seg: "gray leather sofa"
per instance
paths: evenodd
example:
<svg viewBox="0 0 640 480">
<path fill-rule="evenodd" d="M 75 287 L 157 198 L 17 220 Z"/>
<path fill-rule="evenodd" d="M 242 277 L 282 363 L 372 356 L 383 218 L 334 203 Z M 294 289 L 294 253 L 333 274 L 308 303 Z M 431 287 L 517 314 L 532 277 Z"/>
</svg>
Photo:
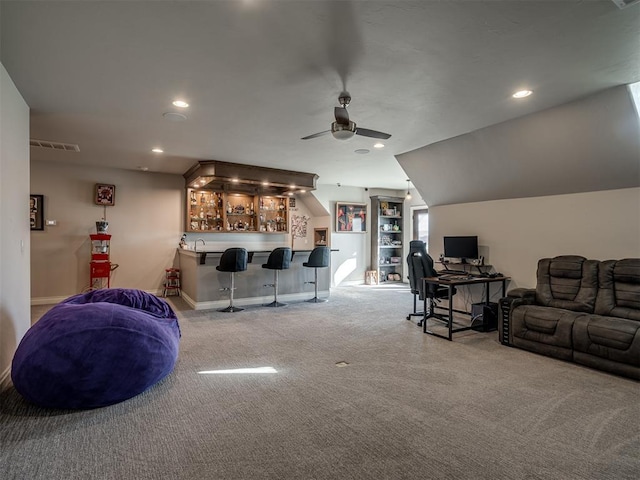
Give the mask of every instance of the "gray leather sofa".
<svg viewBox="0 0 640 480">
<path fill-rule="evenodd" d="M 640 380 L 640 259 L 597 261 L 578 256 L 566 256 L 541 259 L 538 263 L 536 289 L 515 289 L 508 292 L 507 297 L 500 300 L 501 312 L 499 327 L 500 341 L 505 344 Z"/>
</svg>

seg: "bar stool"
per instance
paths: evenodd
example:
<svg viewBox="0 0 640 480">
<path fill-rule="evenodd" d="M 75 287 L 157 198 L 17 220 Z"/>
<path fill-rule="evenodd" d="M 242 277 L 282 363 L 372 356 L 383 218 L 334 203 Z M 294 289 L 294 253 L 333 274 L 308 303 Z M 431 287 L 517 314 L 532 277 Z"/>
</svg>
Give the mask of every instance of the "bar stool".
<svg viewBox="0 0 640 480">
<path fill-rule="evenodd" d="M 218 271 L 231 273 L 231 284 L 230 288 L 221 288 L 220 291 L 230 290 L 230 305 L 223 309 L 219 309 L 220 312 L 235 312 L 245 310 L 242 308 L 233 305 L 235 285 L 235 273 L 245 271 L 247 270 L 248 258 L 248 253 L 246 249 L 242 248 L 229 248 L 222 253 L 219 264 L 216 268 Z"/>
<path fill-rule="evenodd" d="M 307 302 L 317 303 L 321 302 L 325 302 L 328 300 L 318 298 L 318 268 L 325 268 L 329 266 L 330 254 L 330 249 L 326 246 L 320 246 L 314 248 L 311 253 L 307 262 L 302 263 L 304 267 L 314 268 L 314 282 L 304 282 L 314 284 L 315 288 L 315 296 L 311 299 L 307 300 Z"/>
<path fill-rule="evenodd" d="M 267 263 L 262 265 L 262 268 L 274 270 L 274 283 L 263 285 L 266 287 L 274 287 L 274 301 L 264 306 L 277 307 L 285 306 L 286 304 L 278 302 L 278 284 L 279 272 L 280 270 L 289 269 L 291 260 L 292 252 L 290 247 L 278 247 L 271 252 L 268 258 Z"/>
</svg>

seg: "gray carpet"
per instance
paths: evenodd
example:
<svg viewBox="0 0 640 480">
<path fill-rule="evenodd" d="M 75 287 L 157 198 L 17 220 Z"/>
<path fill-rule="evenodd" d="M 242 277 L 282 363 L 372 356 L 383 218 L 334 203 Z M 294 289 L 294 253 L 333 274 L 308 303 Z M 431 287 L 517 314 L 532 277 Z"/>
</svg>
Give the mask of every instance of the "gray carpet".
<svg viewBox="0 0 640 480">
<path fill-rule="evenodd" d="M 460 332 L 452 342 L 422 334 L 416 323 L 404 320 L 413 302 L 407 290 L 364 286 L 333 288 L 330 302 L 323 304 L 296 303 L 280 309 L 252 308 L 233 314 L 210 311 L 191 312 L 179 298 L 171 300 L 179 314 L 183 335 L 177 369 L 165 380 L 139 396 L 114 406 L 88 411 L 51 411 L 29 405 L 11 388 L 0 393 L 0 477 L 4 479 L 422 479 L 635 479 L 640 477 L 640 423 L 639 384 L 634 381 L 499 345 L 496 333 Z M 278 371 L 273 374 L 202 375 L 199 370 L 270 366 Z"/>
</svg>

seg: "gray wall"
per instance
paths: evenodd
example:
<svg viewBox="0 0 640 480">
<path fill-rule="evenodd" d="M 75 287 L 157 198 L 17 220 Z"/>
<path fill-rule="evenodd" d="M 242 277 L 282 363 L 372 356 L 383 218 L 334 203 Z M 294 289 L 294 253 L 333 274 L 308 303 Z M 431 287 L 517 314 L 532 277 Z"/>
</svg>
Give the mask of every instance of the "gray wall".
<svg viewBox="0 0 640 480">
<path fill-rule="evenodd" d="M 436 259 L 443 250 L 443 237 L 450 235 L 478 235 L 481 255 L 498 271 L 513 277 L 510 286 L 534 287 L 537 262 L 540 258 L 566 254 L 574 254 L 600 260 L 640 256 L 640 121 L 627 87 L 617 87 L 585 99 L 463 135 L 398 156 L 399 161 L 429 206 L 430 254 Z M 457 301 L 468 303 L 482 299 L 474 292 L 473 296 L 458 295 Z"/>
<path fill-rule="evenodd" d="M 29 221 L 29 110 L 3 66 L 0 63 L 0 385 L 8 378 L 11 361 L 18 343 L 30 326 L 29 285 L 30 280 L 29 271 L 30 232 Z"/>
<path fill-rule="evenodd" d="M 628 87 L 620 86 L 583 99 L 482 129 L 397 156 L 398 160 L 429 206 L 443 205 L 511 198 L 518 198 L 627 188 L 640 186 L 640 122 Z"/>
<path fill-rule="evenodd" d="M 89 267 L 91 248 L 89 234 L 96 233 L 95 223 L 106 213 L 111 239 L 111 261 L 119 265 L 112 275 L 111 287 L 136 288 L 156 293 L 161 287 L 165 268 L 174 265 L 176 250 L 184 224 L 184 181 L 182 176 L 106 168 L 80 167 L 74 165 L 33 161 L 31 168 L 31 192 L 44 195 L 45 220 L 56 220 L 57 226 L 46 226 L 44 231 L 32 233 L 31 264 L 31 295 L 33 304 L 51 304 L 89 288 Z M 94 187 L 96 183 L 115 184 L 115 206 L 105 207 L 94 205 Z"/>
</svg>

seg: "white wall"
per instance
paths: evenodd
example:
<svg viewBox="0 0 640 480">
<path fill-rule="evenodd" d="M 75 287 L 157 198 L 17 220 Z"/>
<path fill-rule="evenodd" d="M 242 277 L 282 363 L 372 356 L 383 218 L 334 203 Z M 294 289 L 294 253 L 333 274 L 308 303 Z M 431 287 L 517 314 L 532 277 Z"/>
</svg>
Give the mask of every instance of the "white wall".
<svg viewBox="0 0 640 480">
<path fill-rule="evenodd" d="M 496 270 L 513 278 L 510 287 L 535 287 L 537 262 L 541 258 L 567 254 L 580 255 L 587 258 L 601 260 L 640 257 L 640 188 L 625 189 L 507 200 L 500 200 L 433 207 L 429 208 L 430 240 L 430 254 L 436 259 L 443 250 L 443 237 L 450 235 L 477 235 L 479 239 L 480 254 L 485 256 L 485 263 L 492 264 Z"/>
<path fill-rule="evenodd" d="M 335 214 L 336 202 L 370 203 L 369 194 L 364 188 L 354 187 L 341 187 L 330 185 L 318 185 L 316 190 L 312 193 L 326 210 L 331 213 L 331 248 L 339 250 L 331 253 L 331 286 L 343 284 L 358 283 L 364 283 L 364 276 L 370 262 L 369 232 L 371 227 L 370 222 L 370 215 L 367 219 L 367 233 L 339 233 L 335 231 Z"/>
<path fill-rule="evenodd" d="M 30 326 L 29 285 L 30 281 L 29 270 L 30 231 L 29 220 L 29 109 L 3 66 L 0 63 L 0 384 L 8 378 L 11 361 L 18 343 Z"/>
<path fill-rule="evenodd" d="M 95 222 L 103 217 L 105 208 L 94 204 L 94 183 L 116 184 L 114 207 L 105 207 L 111 238 L 111 261 L 119 265 L 112 275 L 111 287 L 135 288 L 155 292 L 161 288 L 165 268 L 174 265 L 177 246 L 184 227 L 184 179 L 179 175 L 162 174 L 33 161 L 31 169 L 31 191 L 35 194 L 44 194 L 44 219 L 57 220 L 57 226 L 45 226 L 45 231 L 32 232 L 31 265 L 31 291 L 33 304 L 53 303 L 89 288 L 89 267 L 91 248 L 89 234 L 96 233 Z"/>
<path fill-rule="evenodd" d="M 331 261 L 332 277 L 332 286 L 343 284 L 364 284 L 365 271 L 370 269 L 371 257 L 371 202 L 370 197 L 375 195 L 403 197 L 407 192 L 384 189 L 367 189 L 357 187 L 325 185 L 320 185 L 312 193 L 326 210 L 331 213 L 331 248 L 339 250 L 332 253 Z M 366 224 L 367 231 L 362 233 L 339 233 L 335 231 L 336 202 L 349 202 L 366 204 L 368 213 Z M 315 226 L 325 226 L 319 224 Z"/>
</svg>

